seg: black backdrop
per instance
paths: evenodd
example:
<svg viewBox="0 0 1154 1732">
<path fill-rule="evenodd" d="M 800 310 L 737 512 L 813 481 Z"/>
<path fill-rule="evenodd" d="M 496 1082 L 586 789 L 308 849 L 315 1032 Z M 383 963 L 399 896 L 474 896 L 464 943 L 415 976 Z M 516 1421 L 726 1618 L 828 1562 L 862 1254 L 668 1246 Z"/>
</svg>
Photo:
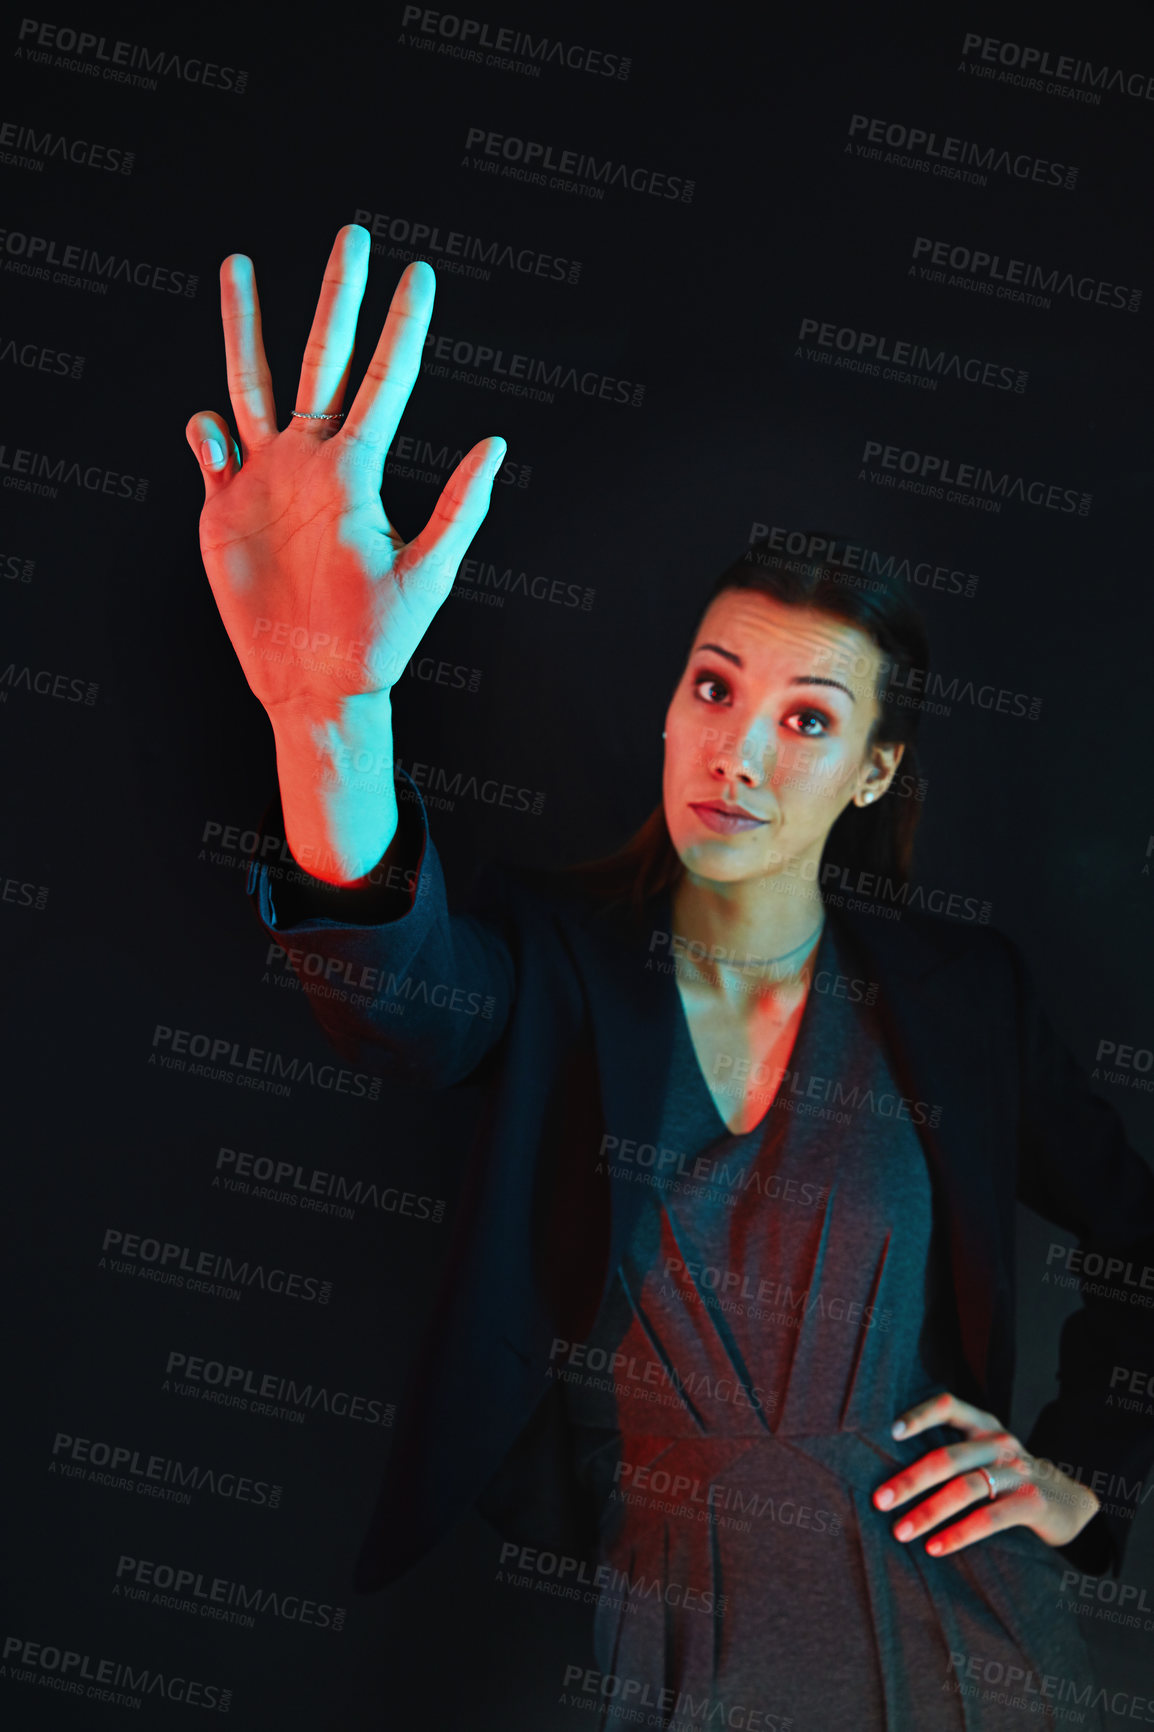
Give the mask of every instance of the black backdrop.
<svg viewBox="0 0 1154 1732">
<path fill-rule="evenodd" d="M 1062 18 L 1003 7 L 672 9 L 479 2 L 475 15 L 387 5 L 368 13 L 131 12 L 85 3 L 67 23 L 4 13 L 0 334 L 5 832 L 0 916 L 8 994 L 5 1178 L 11 1228 L 7 1394 L 5 1712 L 18 1727 L 176 1724 L 227 1707 L 236 1726 L 537 1728 L 584 1723 L 557 1703 L 564 1666 L 592 1662 L 583 1610 L 496 1579 L 499 1540 L 475 1515 L 398 1585 L 362 1598 L 349 1585 L 417 1334 L 441 1270 L 475 1097 L 343 1096 L 315 1081 L 330 1053 L 244 898 L 245 840 L 275 784 L 270 732 L 222 629 L 198 556 L 201 481 L 182 430 L 194 409 L 227 414 L 216 271 L 230 250 L 253 256 L 283 423 L 328 250 L 341 223 L 363 220 L 377 232 L 355 378 L 405 259 L 423 251 L 438 270 L 435 359 L 418 384 L 390 463 L 384 498 L 404 533 L 416 533 L 457 451 L 496 431 L 510 447 L 489 517 L 395 705 L 398 756 L 426 765 L 434 833 L 455 893 L 485 856 L 551 863 L 594 853 L 623 838 L 658 798 L 661 718 L 705 586 L 762 525 L 789 533 L 820 524 L 905 573 L 923 604 L 946 693 L 926 720 L 920 884 L 971 901 L 1025 947 L 1061 1029 L 1145 1148 L 1150 1126 L 1148 651 L 1154 32 L 1148 7 L 1114 2 Z M 1154 1533 L 1144 1509 L 1125 1564 L 1126 1606 L 1087 1594 L 1083 1622 L 1121 1724 L 1154 1689 Z M 1012 1422 L 1023 1430 L 1052 1389 L 1056 1329 L 1076 1296 L 1046 1281 L 1052 1229 L 1022 1216 L 1021 1368 Z M 278 1096 L 149 1062 L 180 1044 L 167 1029 L 298 1057 L 303 1077 Z M 299 1276 L 279 1293 L 255 1281 L 232 1300 L 160 1280 L 132 1234 Z M 183 1610 L 173 1570 L 268 1588 L 271 1608 L 239 1624 Z M 312 1390 L 286 1415 L 216 1400 L 223 1365 Z M 101 1659 L 164 1679 L 134 1710 L 85 1692 Z M 487 777 L 532 791 L 534 810 L 501 809 L 476 793 Z M 534 395 L 503 390 L 514 352 L 536 361 Z"/>
</svg>

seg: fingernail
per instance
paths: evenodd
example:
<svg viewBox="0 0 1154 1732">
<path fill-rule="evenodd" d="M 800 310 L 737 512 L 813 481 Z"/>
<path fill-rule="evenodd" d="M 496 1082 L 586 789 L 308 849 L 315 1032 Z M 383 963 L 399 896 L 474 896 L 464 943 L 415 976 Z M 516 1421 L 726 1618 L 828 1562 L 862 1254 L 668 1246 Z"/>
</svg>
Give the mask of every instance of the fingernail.
<svg viewBox="0 0 1154 1732">
<path fill-rule="evenodd" d="M 906 1425 L 904 1421 L 898 1420 L 891 1426 L 891 1435 L 896 1438 L 900 1437 L 906 1432 Z"/>
<path fill-rule="evenodd" d="M 225 455 L 225 448 L 218 440 L 206 439 L 201 443 L 200 452 L 202 463 L 207 467 L 214 467 L 219 465 L 223 462 Z"/>
<path fill-rule="evenodd" d="M 895 1536 L 900 1542 L 909 1539 L 914 1531 L 914 1526 L 911 1520 L 907 1519 L 898 1524 L 895 1530 Z"/>
<path fill-rule="evenodd" d="M 942 1542 L 938 1540 L 932 1540 L 926 1543 L 925 1550 L 932 1555 L 937 1555 L 941 1553 L 942 1549 Z"/>
<path fill-rule="evenodd" d="M 888 1509 L 892 1504 L 894 1500 L 894 1495 L 891 1489 L 882 1489 L 876 1494 L 875 1501 L 877 1507 L 881 1509 Z"/>
</svg>

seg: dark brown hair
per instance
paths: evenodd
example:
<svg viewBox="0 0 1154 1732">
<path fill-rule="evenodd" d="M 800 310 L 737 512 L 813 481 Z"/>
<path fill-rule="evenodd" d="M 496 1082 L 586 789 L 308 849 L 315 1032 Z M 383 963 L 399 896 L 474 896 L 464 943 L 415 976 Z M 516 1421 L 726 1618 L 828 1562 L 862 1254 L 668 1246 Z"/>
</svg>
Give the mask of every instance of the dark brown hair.
<svg viewBox="0 0 1154 1732">
<path fill-rule="evenodd" d="M 802 549 L 797 557 L 773 549 L 767 539 L 752 544 L 718 577 L 699 614 L 694 637 L 711 602 L 727 589 L 754 590 L 791 606 L 818 610 L 860 629 L 883 652 L 878 691 L 879 711 L 866 746 L 901 742 L 905 748 L 899 771 L 884 798 L 865 808 L 850 803 L 832 826 L 823 855 L 823 873 L 828 862 L 852 872 L 875 872 L 899 887 L 909 883 L 914 840 L 924 789 L 916 749 L 918 707 L 899 703 L 909 669 L 928 669 L 929 651 L 925 626 L 901 579 L 888 570 L 869 575 L 833 564 L 824 555 L 838 543 L 830 533 L 813 532 L 789 537 L 789 543 Z M 624 899 L 636 908 L 656 893 L 674 886 L 685 871 L 666 824 L 663 804 L 660 800 L 633 835 L 615 851 L 568 868 L 587 891 L 606 900 Z"/>
</svg>

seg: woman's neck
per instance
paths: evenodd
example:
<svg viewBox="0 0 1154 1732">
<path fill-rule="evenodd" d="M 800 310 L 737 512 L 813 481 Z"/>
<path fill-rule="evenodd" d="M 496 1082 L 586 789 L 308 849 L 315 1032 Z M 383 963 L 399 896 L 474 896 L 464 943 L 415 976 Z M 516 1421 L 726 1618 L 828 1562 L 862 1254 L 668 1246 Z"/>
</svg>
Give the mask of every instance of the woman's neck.
<svg viewBox="0 0 1154 1732">
<path fill-rule="evenodd" d="M 726 885 L 697 879 L 685 872 L 673 888 L 671 899 L 674 956 L 691 962 L 694 977 L 703 985 L 728 996 L 746 993 L 760 982 L 769 991 L 790 986 L 804 978 L 822 929 L 825 911 L 817 885 L 772 877 Z"/>
</svg>

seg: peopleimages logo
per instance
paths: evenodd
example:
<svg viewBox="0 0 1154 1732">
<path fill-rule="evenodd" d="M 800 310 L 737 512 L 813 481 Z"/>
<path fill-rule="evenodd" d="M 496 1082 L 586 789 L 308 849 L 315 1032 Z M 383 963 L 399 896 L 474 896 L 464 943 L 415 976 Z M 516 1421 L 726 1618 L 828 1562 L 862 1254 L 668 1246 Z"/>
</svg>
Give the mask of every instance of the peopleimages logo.
<svg viewBox="0 0 1154 1732">
<path fill-rule="evenodd" d="M 164 1283 L 185 1286 L 184 1276 L 204 1277 L 297 1299 L 327 1305 L 332 1297 L 332 1282 L 279 1267 L 267 1267 L 262 1263 L 235 1260 L 231 1255 L 193 1247 L 108 1227 L 102 1239 L 100 1266 L 106 1263 L 119 1272 L 121 1264 L 127 1260 L 134 1274 L 137 1268 L 145 1275 L 157 1270 Z M 198 1283 L 195 1279 L 188 1284 L 194 1291 Z"/>
<path fill-rule="evenodd" d="M 1154 74 L 1128 70 L 1067 55 L 1054 55 L 1049 49 L 1018 44 L 967 31 L 963 39 L 961 69 L 1037 89 L 1047 88 L 1042 81 L 1047 79 L 1073 87 L 1068 93 L 1072 95 L 1077 90 L 1087 101 L 1100 102 L 1097 92 L 1105 91 L 1147 101 L 1154 101 Z"/>
<path fill-rule="evenodd" d="M 6 703 L 10 690 L 23 690 L 70 703 L 82 703 L 90 707 L 96 704 L 99 691 L 99 683 L 44 669 L 33 671 L 30 665 L 19 667 L 11 662 L 0 673 L 0 703 Z"/>
<path fill-rule="evenodd" d="M 465 457 L 465 448 L 419 435 L 398 435 L 390 448 L 386 468 L 388 474 L 438 485 Z M 494 476 L 494 484 L 517 487 L 522 490 L 528 488 L 532 477 L 532 465 L 513 462 L 506 458 Z"/>
<path fill-rule="evenodd" d="M 866 160 L 881 161 L 939 176 L 985 185 L 991 173 L 1072 190 L 1077 186 L 1078 169 L 1024 152 L 1015 152 L 897 122 L 855 114 L 850 118 L 846 151 Z"/>
<path fill-rule="evenodd" d="M 310 1413 L 320 1411 L 339 1418 L 388 1427 L 395 1423 L 396 1405 L 288 1376 L 174 1351 L 167 1354 L 162 1391 L 256 1414 L 303 1423 Z"/>
<path fill-rule="evenodd" d="M 52 64 L 63 70 L 73 70 L 110 81 L 156 90 L 158 77 L 173 77 L 183 82 L 242 94 L 247 85 L 248 71 L 119 39 L 111 41 L 103 35 L 24 17 L 18 28 L 17 57 L 38 64 Z"/>
<path fill-rule="evenodd" d="M 632 60 L 625 56 L 545 37 L 532 37 L 525 31 L 440 11 L 409 3 L 402 12 L 402 29 L 411 28 L 415 37 L 437 38 L 420 45 L 505 70 L 522 70 L 539 77 L 541 65 L 550 65 L 623 81 L 628 78 Z"/>
<path fill-rule="evenodd" d="M 527 572 L 510 567 L 501 568 L 493 562 L 467 557 L 459 567 L 453 594 L 471 600 L 482 594 L 486 604 L 503 606 L 506 595 L 519 595 L 554 605 L 591 611 L 596 593 L 594 588 L 538 574 L 530 576 Z"/>
<path fill-rule="evenodd" d="M 121 282 L 160 292 L 195 297 L 198 283 L 198 275 L 173 270 L 146 260 L 113 253 L 102 254 L 82 245 L 66 243 L 59 246 L 56 239 L 0 228 L 0 247 L 5 255 L 3 269 L 16 274 L 87 289 L 93 293 L 106 294 L 110 282 Z"/>
<path fill-rule="evenodd" d="M 83 374 L 86 357 L 56 350 L 41 343 L 10 338 L 0 338 L 0 364 L 10 364 L 24 369 L 46 372 L 52 376 L 63 377 L 79 380 Z"/>
<path fill-rule="evenodd" d="M 803 316 L 797 334 L 798 343 L 811 343 L 824 350 L 835 352 L 813 357 L 836 366 L 887 378 L 906 379 L 903 369 L 930 376 L 923 382 L 935 389 L 940 378 L 1023 394 L 1028 377 L 1027 371 L 907 339 L 902 339 Z"/>
<path fill-rule="evenodd" d="M 907 276 L 970 289 L 998 298 L 1048 308 L 1054 295 L 1136 313 L 1140 308 L 1143 290 L 1088 276 L 1079 276 L 1059 266 L 1045 267 L 1024 259 L 1012 258 L 944 240 L 918 236 L 914 240 Z"/>
<path fill-rule="evenodd" d="M 535 184 L 565 189 L 568 184 L 581 185 L 588 197 L 602 198 L 606 187 L 686 203 L 692 202 L 695 181 L 674 176 L 637 164 L 633 166 L 610 158 L 598 158 L 588 153 L 473 126 L 468 129 L 464 149 L 478 151 L 478 167 L 492 165 L 492 171 Z"/>
<path fill-rule="evenodd" d="M 426 377 L 443 378 L 541 402 L 553 403 L 557 391 L 569 391 L 575 394 L 634 407 L 642 406 L 645 392 L 644 384 L 556 362 L 460 338 L 429 332 L 425 339 L 425 357 L 422 370 Z"/>
<path fill-rule="evenodd" d="M 845 575 L 846 582 L 861 582 L 867 587 L 875 580 L 880 587 L 893 578 L 941 593 L 954 593 L 972 599 L 979 586 L 978 574 L 925 560 L 912 560 L 908 556 L 881 552 L 865 545 L 839 541 L 805 531 L 753 521 L 748 539 L 756 563 L 775 564 L 810 575 L 814 561 Z"/>
<path fill-rule="evenodd" d="M 339 1067 L 327 1062 L 317 1066 L 314 1062 L 251 1046 L 245 1050 L 240 1043 L 225 1036 L 215 1036 L 159 1024 L 155 1025 L 149 1062 L 163 1069 L 204 1076 L 262 1092 L 287 1096 L 292 1092 L 288 1084 L 272 1080 L 285 1077 L 291 1082 L 304 1082 L 324 1090 L 377 1101 L 381 1078 Z M 189 1065 L 184 1053 L 198 1061 Z"/>
<path fill-rule="evenodd" d="M 699 1725 L 704 1727 L 707 1701 L 675 1686 L 657 1687 L 652 1681 L 615 1673 L 603 1673 L 582 1663 L 565 1665 L 560 1704 L 596 1713 L 598 1717 L 628 1725 L 669 1726 L 680 1731 Z M 715 1727 L 742 1728 L 755 1732 L 790 1732 L 796 1724 L 788 1714 L 766 1708 L 760 1699 L 756 1706 L 731 1698 L 716 1700 L 716 1712 L 709 1710 L 709 1719 Z"/>
<path fill-rule="evenodd" d="M 467 989 L 454 979 L 440 981 L 408 972 L 400 977 L 392 969 L 286 945 L 277 939 L 268 944 L 262 981 L 268 984 L 268 970 L 276 969 L 298 981 L 323 982 L 324 991 L 311 988 L 314 997 L 336 997 L 355 1004 L 393 1009 L 390 1001 L 397 1001 L 393 1014 L 403 1015 L 407 1004 L 431 1005 L 462 1015 L 492 1019 L 496 996 Z"/>
<path fill-rule="evenodd" d="M 114 1660 L 13 1634 L 5 1637 L 0 1655 L 9 1675 L 18 1682 L 51 1688 L 63 1693 L 140 1710 L 145 1696 L 228 1713 L 233 1695 L 232 1689 L 129 1662 Z"/>
<path fill-rule="evenodd" d="M 241 1582 L 220 1576 L 211 1576 L 195 1568 L 143 1559 L 121 1553 L 116 1567 L 113 1593 L 132 1599 L 160 1604 L 197 1615 L 253 1627 L 252 1611 L 313 1627 L 341 1631 L 347 1615 L 345 1608 L 310 1598 Z"/>
<path fill-rule="evenodd" d="M 221 1145 L 217 1153 L 213 1185 L 251 1195 L 269 1198 L 300 1209 L 351 1220 L 361 1205 L 383 1212 L 440 1223 L 445 1217 L 446 1200 L 374 1181 L 349 1180 L 342 1174 L 307 1168 L 290 1160 L 277 1160 Z"/>
<path fill-rule="evenodd" d="M 42 170 L 46 160 L 56 160 L 107 172 L 131 174 L 135 158 L 135 152 L 78 138 L 72 139 L 49 130 L 39 131 L 31 126 L 3 121 L 0 125 L 0 146 L 4 147 L 0 159 L 13 166 Z"/>
<path fill-rule="evenodd" d="M 62 1476 L 121 1489 L 163 1501 L 189 1505 L 194 1491 L 275 1510 L 280 1508 L 283 1485 L 156 1453 L 147 1453 L 128 1445 L 79 1436 L 64 1431 L 56 1432 L 48 1471 Z"/>
<path fill-rule="evenodd" d="M 861 453 L 862 477 L 871 480 L 870 467 L 876 465 L 883 471 L 896 472 L 904 478 L 919 478 L 911 490 L 927 492 L 934 497 L 944 497 L 946 488 L 963 489 L 980 498 L 988 498 L 990 509 L 1000 509 L 1001 500 L 1007 499 L 1046 509 L 1088 517 L 1093 495 L 1005 472 L 998 474 L 987 467 L 867 439 Z"/>
<path fill-rule="evenodd" d="M 0 443 L 0 485 L 6 488 L 51 498 L 57 497 L 60 485 L 75 487 L 141 503 L 147 498 L 149 484 L 148 480 L 89 463 Z"/>
<path fill-rule="evenodd" d="M 407 256 L 418 257 L 447 269 L 489 280 L 492 268 L 508 269 L 523 275 L 576 284 L 580 278 L 581 262 L 531 248 L 493 239 L 484 239 L 456 229 L 443 229 L 439 225 L 357 208 L 352 221 L 369 229 L 374 240 L 392 242 L 394 252 L 401 248 Z"/>
</svg>

